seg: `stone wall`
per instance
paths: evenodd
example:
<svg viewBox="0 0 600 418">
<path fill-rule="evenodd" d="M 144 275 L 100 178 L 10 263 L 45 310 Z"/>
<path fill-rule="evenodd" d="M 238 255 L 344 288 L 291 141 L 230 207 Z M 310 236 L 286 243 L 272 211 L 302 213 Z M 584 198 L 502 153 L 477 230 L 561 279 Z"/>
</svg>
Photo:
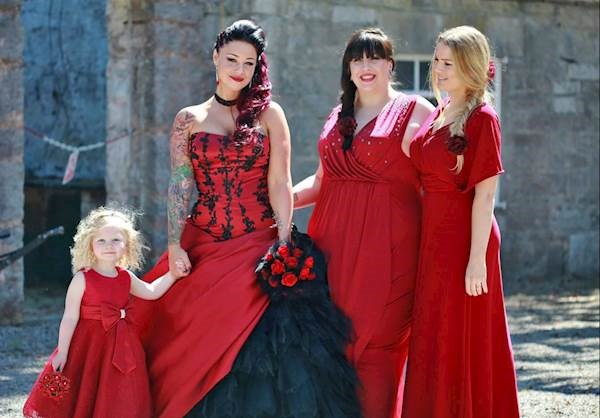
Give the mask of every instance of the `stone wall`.
<svg viewBox="0 0 600 418">
<path fill-rule="evenodd" d="M 106 76 L 107 49 L 104 0 L 85 1 L 85 7 L 77 0 L 59 0 L 49 2 L 29 1 L 23 2 L 22 23 L 25 36 L 23 55 L 25 65 L 24 80 L 24 116 L 26 126 L 71 146 L 88 145 L 104 141 L 106 137 Z M 26 180 L 28 184 L 60 185 L 70 153 L 42 142 L 38 136 L 26 130 Z M 75 177 L 69 186 L 103 186 L 105 173 L 105 148 L 100 148 L 92 151 L 80 153 Z"/>
<path fill-rule="evenodd" d="M 216 33 L 236 18 L 251 17 L 265 28 L 270 42 L 268 52 L 275 99 L 284 107 L 292 131 L 294 181 L 298 181 L 314 172 L 318 162 L 316 143 L 323 121 L 338 99 L 341 52 L 352 31 L 364 26 L 381 26 L 396 42 L 399 54 L 430 54 L 438 31 L 461 24 L 474 25 L 489 35 L 498 57 L 505 58 L 501 96 L 504 137 L 504 158 L 507 174 L 503 176 L 500 198 L 507 206 L 497 212 L 503 232 L 503 266 L 509 279 L 569 273 L 598 277 L 598 0 L 572 2 L 556 0 L 551 2 L 476 0 L 453 1 L 445 0 L 349 0 L 344 2 L 308 0 L 276 0 L 188 2 L 174 1 L 131 1 L 134 6 L 131 28 L 125 2 L 112 0 L 109 9 L 108 134 L 131 130 L 130 140 L 108 148 L 107 186 L 110 198 L 135 203 L 146 211 L 145 230 L 151 235 L 155 254 L 164 248 L 166 192 L 168 177 L 168 133 L 173 116 L 181 107 L 203 101 L 213 92 L 214 82 L 210 51 Z M 303 227 L 310 211 L 304 210 L 295 215 L 298 223 Z"/>
<path fill-rule="evenodd" d="M 0 230 L 10 234 L 8 238 L 0 239 L 0 255 L 17 249 L 23 245 L 23 188 L 24 178 L 23 155 L 23 89 L 22 85 L 23 69 L 22 51 L 23 47 L 23 34 L 20 21 L 21 9 L 21 1 L 16 0 L 10 1 L 5 0 L 0 2 L 0 168 L 0 222 Z M 23 308 L 23 262 L 19 260 L 0 272 L 0 323 L 17 323 L 22 320 Z"/>
</svg>

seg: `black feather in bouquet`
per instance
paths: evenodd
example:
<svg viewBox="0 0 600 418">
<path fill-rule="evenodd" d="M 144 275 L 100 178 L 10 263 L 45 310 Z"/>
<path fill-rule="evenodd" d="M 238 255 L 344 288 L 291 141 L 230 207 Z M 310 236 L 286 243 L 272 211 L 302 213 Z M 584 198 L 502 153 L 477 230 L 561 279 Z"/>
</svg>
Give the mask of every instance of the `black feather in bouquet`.
<svg viewBox="0 0 600 418">
<path fill-rule="evenodd" d="M 271 302 L 257 326 L 246 342 L 239 354 L 230 373 L 190 412 L 189 417 L 215 418 L 358 418 L 362 416 L 357 396 L 358 380 L 355 371 L 345 356 L 345 348 L 350 339 L 351 321 L 331 302 L 327 284 L 325 257 L 307 234 L 301 233 L 293 226 L 290 243 L 275 243 L 259 261 L 256 270 L 257 280 L 263 290 L 269 295 Z"/>
</svg>

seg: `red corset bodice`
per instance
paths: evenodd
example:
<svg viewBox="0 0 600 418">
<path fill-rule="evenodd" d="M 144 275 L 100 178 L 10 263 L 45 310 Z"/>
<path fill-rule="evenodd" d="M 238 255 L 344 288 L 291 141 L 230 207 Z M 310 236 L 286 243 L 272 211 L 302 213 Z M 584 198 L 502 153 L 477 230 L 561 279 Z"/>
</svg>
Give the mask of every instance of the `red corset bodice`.
<svg viewBox="0 0 600 418">
<path fill-rule="evenodd" d="M 273 213 L 269 202 L 267 177 L 269 164 L 269 138 L 259 133 L 250 140 L 245 142 L 234 141 L 230 135 L 197 132 L 190 140 L 190 153 L 198 195 L 198 199 L 192 210 L 191 221 L 219 241 L 227 240 L 256 230 L 270 227 L 273 223 Z"/>
</svg>

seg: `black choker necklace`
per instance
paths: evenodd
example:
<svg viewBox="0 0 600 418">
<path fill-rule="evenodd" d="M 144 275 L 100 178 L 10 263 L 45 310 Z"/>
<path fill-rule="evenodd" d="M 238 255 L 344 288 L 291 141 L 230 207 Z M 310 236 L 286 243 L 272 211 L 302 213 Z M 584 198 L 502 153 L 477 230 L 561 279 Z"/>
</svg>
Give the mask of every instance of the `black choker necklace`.
<svg viewBox="0 0 600 418">
<path fill-rule="evenodd" d="M 224 99 L 221 97 L 215 92 L 214 95 L 214 97 L 218 103 L 224 106 L 230 107 L 237 104 L 238 100 L 238 98 L 232 100 L 228 100 Z"/>
</svg>

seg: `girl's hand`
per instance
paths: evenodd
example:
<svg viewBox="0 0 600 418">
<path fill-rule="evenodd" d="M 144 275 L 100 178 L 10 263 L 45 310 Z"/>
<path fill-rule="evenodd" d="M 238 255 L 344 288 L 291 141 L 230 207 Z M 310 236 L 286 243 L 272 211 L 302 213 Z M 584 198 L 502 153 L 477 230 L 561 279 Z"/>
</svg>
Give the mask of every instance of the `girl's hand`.
<svg viewBox="0 0 600 418">
<path fill-rule="evenodd" d="M 59 351 L 56 355 L 52 360 L 52 365 L 53 369 L 57 372 L 62 372 L 67 361 L 67 354 L 63 353 Z"/>
<path fill-rule="evenodd" d="M 169 269 L 175 278 L 185 277 L 190 273 L 191 269 L 191 265 L 186 251 L 182 249 L 179 245 L 175 244 L 169 246 L 168 253 L 169 251 Z"/>
<path fill-rule="evenodd" d="M 487 274 L 485 260 L 469 260 L 466 271 L 465 280 L 465 287 L 466 293 L 470 296 L 478 296 L 488 292 L 487 283 Z"/>
</svg>

